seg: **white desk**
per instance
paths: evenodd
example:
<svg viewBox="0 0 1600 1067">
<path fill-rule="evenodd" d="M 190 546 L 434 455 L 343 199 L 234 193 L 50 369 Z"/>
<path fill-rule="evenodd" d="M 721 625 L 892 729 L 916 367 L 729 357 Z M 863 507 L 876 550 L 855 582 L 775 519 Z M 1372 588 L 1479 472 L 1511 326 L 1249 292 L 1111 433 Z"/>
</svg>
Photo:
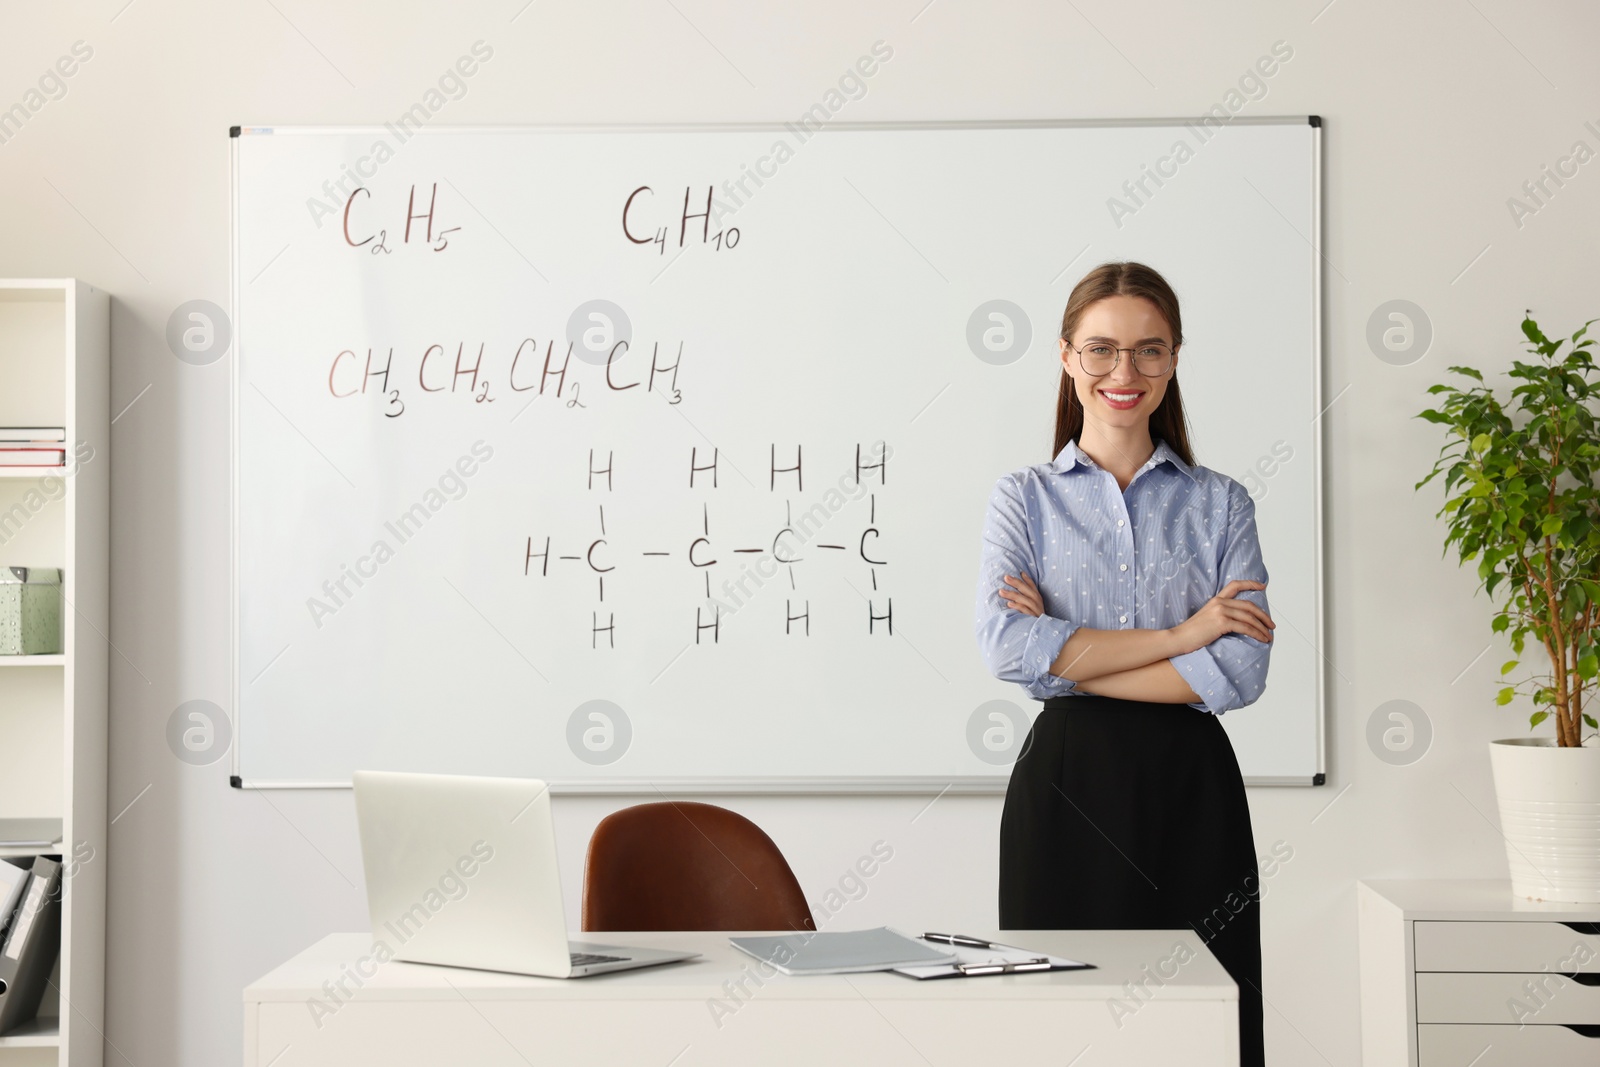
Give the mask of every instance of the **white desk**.
<svg viewBox="0 0 1600 1067">
<path fill-rule="evenodd" d="M 877 1067 L 1072 1062 L 1088 1046 L 1084 1064 L 1237 1067 L 1237 986 L 1192 931 L 962 931 L 1099 965 L 1093 970 L 919 981 L 886 972 L 806 977 L 762 976 L 758 962 L 728 946 L 729 931 L 579 934 L 603 943 L 690 948 L 704 953 L 700 959 L 578 979 L 558 980 L 395 962 L 354 968 L 373 948 L 369 934 L 331 934 L 244 989 L 245 1067 L 375 1064 L 407 1067 L 470 1062 L 474 1067 L 526 1067 L 530 1064 L 681 1067 L 715 1064 L 871 1064 Z M 325 984 L 342 979 L 349 994 L 330 1002 Z"/>
</svg>

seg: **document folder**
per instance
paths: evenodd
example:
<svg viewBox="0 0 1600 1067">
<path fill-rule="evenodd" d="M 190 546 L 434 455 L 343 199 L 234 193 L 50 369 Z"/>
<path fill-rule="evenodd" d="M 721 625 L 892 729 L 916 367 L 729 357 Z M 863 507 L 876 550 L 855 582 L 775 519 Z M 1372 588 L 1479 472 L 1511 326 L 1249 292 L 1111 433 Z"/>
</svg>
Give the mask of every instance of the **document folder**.
<svg viewBox="0 0 1600 1067">
<path fill-rule="evenodd" d="M 60 947 L 60 908 L 62 892 L 60 865 L 47 857 L 38 856 L 33 859 L 28 882 L 0 949 L 0 1036 L 35 1017 Z"/>
<path fill-rule="evenodd" d="M 954 953 L 941 950 L 885 927 L 858 931 L 818 932 L 806 931 L 791 935 L 728 938 L 732 946 L 789 975 L 849 973 L 891 969 L 898 966 L 952 963 L 957 959 Z"/>
</svg>

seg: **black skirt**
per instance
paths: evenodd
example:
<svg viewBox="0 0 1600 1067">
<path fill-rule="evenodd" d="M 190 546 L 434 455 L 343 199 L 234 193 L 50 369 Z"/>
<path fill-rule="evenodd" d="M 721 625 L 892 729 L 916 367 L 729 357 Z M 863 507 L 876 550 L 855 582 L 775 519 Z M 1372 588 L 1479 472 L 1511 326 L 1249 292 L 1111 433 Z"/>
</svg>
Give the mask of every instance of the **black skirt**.
<svg viewBox="0 0 1600 1067">
<path fill-rule="evenodd" d="M 1241 1065 L 1257 1067 L 1264 1064 L 1258 868 L 1247 797 L 1232 745 L 1216 716 L 1189 706 L 1082 694 L 1046 700 L 1010 777 L 1000 829 L 999 920 L 1001 929 L 1191 929 L 1223 965 L 1239 987 Z"/>
</svg>

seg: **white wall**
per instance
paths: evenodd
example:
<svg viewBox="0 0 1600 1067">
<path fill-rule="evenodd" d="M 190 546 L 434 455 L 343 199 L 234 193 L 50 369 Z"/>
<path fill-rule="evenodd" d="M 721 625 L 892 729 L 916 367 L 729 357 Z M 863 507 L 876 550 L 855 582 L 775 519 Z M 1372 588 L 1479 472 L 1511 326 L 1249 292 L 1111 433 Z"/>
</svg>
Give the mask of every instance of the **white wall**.
<svg viewBox="0 0 1600 1067">
<path fill-rule="evenodd" d="M 328 931 L 365 928 L 360 865 L 349 793 L 237 792 L 226 787 L 226 761 L 198 769 L 174 758 L 163 736 L 169 714 L 187 699 L 228 702 L 228 364 L 195 367 L 176 360 L 163 339 L 171 310 L 195 297 L 228 302 L 228 125 L 371 122 L 398 116 L 480 38 L 494 55 L 434 120 L 443 123 L 788 120 L 810 106 L 879 38 L 895 52 L 842 119 L 908 119 L 1195 115 L 1216 103 L 1280 39 L 1294 51 L 1243 114 L 1321 113 L 1327 121 L 1327 465 L 1329 785 L 1250 793 L 1259 852 L 1281 839 L 1295 854 L 1267 884 L 1264 932 L 1268 1054 L 1274 1063 L 1354 1065 L 1360 1059 L 1353 881 L 1362 877 L 1505 877 L 1484 743 L 1524 732 L 1526 715 L 1492 705 L 1500 647 L 1472 571 L 1441 557 L 1440 490 L 1412 491 L 1444 441 L 1435 427 L 1413 417 L 1449 362 L 1498 369 L 1518 355 L 1522 309 L 1563 335 L 1600 311 L 1594 281 L 1600 234 L 1600 162 L 1588 163 L 1535 215 L 1515 224 L 1506 201 L 1580 140 L 1600 147 L 1600 77 L 1592 62 L 1600 15 L 1590 4 L 1301 2 L 1159 3 L 803 3 L 756 16 L 750 5 L 704 0 L 607 4 L 199 2 L 99 0 L 92 4 L 7 6 L 0 42 L 0 109 L 23 99 L 33 81 L 81 39 L 94 54 L 0 151 L 0 276 L 79 276 L 114 293 L 114 413 L 114 494 L 111 814 L 110 867 L 108 1063 L 214 1065 L 240 1061 L 241 986 Z M 997 798 L 733 799 L 778 840 L 814 900 L 880 838 L 895 854 L 836 922 L 957 928 L 995 923 Z M 1420 304 L 1436 329 L 1431 352 L 1411 366 L 1390 366 L 1368 349 L 1365 324 L 1378 305 L 1400 297 Z M 1416 702 L 1433 726 L 1431 750 L 1408 767 L 1382 762 L 1365 741 L 1369 715 L 1395 698 Z M 595 822 L 619 800 L 559 798 L 557 812 L 574 925 L 583 847 Z M 1278 640 L 1301 640 L 1309 621 L 1279 619 Z"/>
</svg>

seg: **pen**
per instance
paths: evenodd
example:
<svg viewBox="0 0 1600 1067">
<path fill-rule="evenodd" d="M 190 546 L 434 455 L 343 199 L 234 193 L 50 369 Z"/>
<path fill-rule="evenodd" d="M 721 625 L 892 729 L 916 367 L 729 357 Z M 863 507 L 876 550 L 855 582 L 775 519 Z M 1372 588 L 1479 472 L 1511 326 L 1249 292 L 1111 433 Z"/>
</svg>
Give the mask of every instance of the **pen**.
<svg viewBox="0 0 1600 1067">
<path fill-rule="evenodd" d="M 999 947 L 988 941 L 962 935 L 927 932 L 921 935 L 924 940 L 937 941 L 957 946 L 991 949 Z"/>
<path fill-rule="evenodd" d="M 990 964 L 956 964 L 956 969 L 968 976 L 999 973 L 1011 973 L 1019 971 L 1046 970 L 1052 969 L 1048 958 L 1039 958 L 1034 960 L 1012 963 Z"/>
</svg>

